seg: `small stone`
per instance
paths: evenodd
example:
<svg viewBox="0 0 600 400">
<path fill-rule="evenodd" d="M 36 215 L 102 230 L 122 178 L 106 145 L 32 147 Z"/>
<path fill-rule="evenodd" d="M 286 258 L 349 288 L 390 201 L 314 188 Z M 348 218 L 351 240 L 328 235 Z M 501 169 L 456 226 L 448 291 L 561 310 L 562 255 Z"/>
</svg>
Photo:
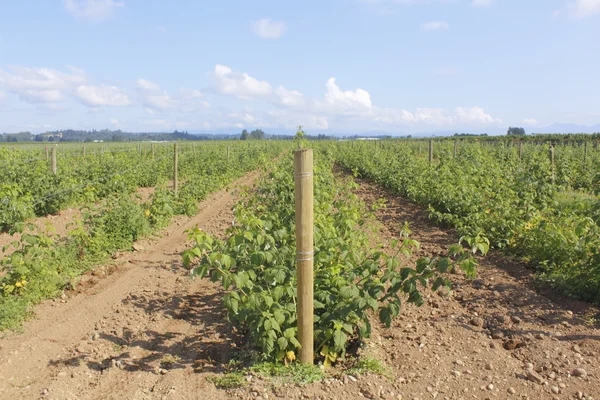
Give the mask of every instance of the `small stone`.
<svg viewBox="0 0 600 400">
<path fill-rule="evenodd" d="M 471 325 L 479 327 L 483 327 L 484 323 L 484 321 L 483 319 L 478 317 L 475 317 L 471 319 L 470 322 Z"/>
<path fill-rule="evenodd" d="M 577 369 L 573 370 L 572 375 L 578 377 L 585 378 L 587 375 L 587 371 L 582 368 L 575 368 Z"/>
<path fill-rule="evenodd" d="M 509 387 L 508 389 L 508 393 L 511 394 L 515 394 L 516 392 L 516 391 L 513 387 Z"/>
<path fill-rule="evenodd" d="M 494 386 L 493 384 L 489 384 L 487 387 L 487 388 L 489 391 L 493 391 L 494 390 Z"/>
<path fill-rule="evenodd" d="M 42 390 L 41 395 L 44 396 L 48 395 L 49 391 L 46 387 L 45 389 Z"/>
<path fill-rule="evenodd" d="M 555 394 L 559 394 L 559 388 L 556 386 L 552 386 L 551 388 L 551 392 Z"/>
<path fill-rule="evenodd" d="M 134 243 L 132 246 L 133 250 L 140 252 L 145 250 L 145 249 L 142 245 L 138 243 Z"/>
<path fill-rule="evenodd" d="M 584 394 L 580 391 L 579 391 L 576 393 L 577 399 L 582 400 L 584 398 Z"/>
<path fill-rule="evenodd" d="M 514 339 L 509 339 L 504 342 L 504 346 L 503 347 L 507 350 L 512 350 L 516 349 L 520 342 Z"/>
<path fill-rule="evenodd" d="M 96 341 L 100 339 L 100 334 L 97 332 L 95 332 L 91 337 L 92 340 Z"/>
<path fill-rule="evenodd" d="M 536 372 L 532 370 L 528 370 L 530 371 L 527 371 L 527 378 L 528 380 L 536 383 L 541 384 L 544 382 L 544 378 Z"/>
<path fill-rule="evenodd" d="M 518 324 L 522 322 L 521 318 L 517 316 L 511 316 L 511 321 L 516 324 Z"/>
<path fill-rule="evenodd" d="M 533 364 L 531 363 L 525 363 L 524 368 L 529 371 L 529 370 L 533 370 Z"/>
<path fill-rule="evenodd" d="M 492 364 L 488 362 L 487 364 L 486 362 L 485 369 L 488 370 L 493 370 L 493 366 Z"/>
<path fill-rule="evenodd" d="M 461 376 L 461 372 L 457 370 L 453 370 L 451 371 L 452 375 L 454 375 L 455 377 L 459 377 Z"/>
<path fill-rule="evenodd" d="M 348 375 L 348 379 L 352 382 L 357 382 L 357 378 L 351 375 Z"/>
<path fill-rule="evenodd" d="M 580 354 L 581 353 L 581 349 L 579 345 L 576 344 L 572 346 L 572 350 L 576 353 Z"/>
</svg>

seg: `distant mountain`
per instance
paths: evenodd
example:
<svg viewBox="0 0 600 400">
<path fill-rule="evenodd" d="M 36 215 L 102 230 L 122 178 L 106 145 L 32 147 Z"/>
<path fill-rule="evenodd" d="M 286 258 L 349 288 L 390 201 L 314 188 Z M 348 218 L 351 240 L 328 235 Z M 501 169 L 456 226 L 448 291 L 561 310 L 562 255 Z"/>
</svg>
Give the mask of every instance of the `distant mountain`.
<svg viewBox="0 0 600 400">
<path fill-rule="evenodd" d="M 532 128 L 528 129 L 528 133 L 546 133 L 550 134 L 555 133 L 596 133 L 600 132 L 600 124 L 588 126 L 571 123 L 556 123 L 551 125 L 544 128 Z"/>
</svg>

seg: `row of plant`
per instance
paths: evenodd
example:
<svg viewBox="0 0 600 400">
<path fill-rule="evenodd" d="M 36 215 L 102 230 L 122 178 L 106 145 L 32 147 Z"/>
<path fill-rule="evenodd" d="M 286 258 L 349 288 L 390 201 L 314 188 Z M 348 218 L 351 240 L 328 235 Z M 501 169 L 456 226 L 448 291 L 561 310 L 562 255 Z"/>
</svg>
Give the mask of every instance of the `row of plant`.
<svg viewBox="0 0 600 400">
<path fill-rule="evenodd" d="M 314 353 L 326 366 L 344 357 L 350 344 L 368 338 L 371 332 L 370 315 L 374 313 L 381 322 L 389 326 L 398 314 L 403 301 L 419 305 L 423 304 L 422 289 L 436 290 L 451 283 L 444 275 L 455 268 L 463 268 L 471 277 L 475 272 L 476 264 L 469 251 L 460 245 L 451 246 L 448 257 L 420 258 L 415 265 L 404 265 L 408 255 L 420 244 L 408 237 L 409 229 L 405 229 L 400 237 L 390 243 L 390 252 L 370 246 L 371 223 L 365 205 L 353 192 L 357 185 L 350 180 L 337 180 L 332 171 L 333 163 L 330 152 L 316 154 L 314 188 Z M 188 234 L 195 246 L 184 252 L 183 258 L 193 275 L 219 281 L 228 292 L 223 299 L 229 318 L 247 337 L 255 359 L 288 363 L 292 362 L 300 345 L 297 339 L 295 217 L 293 168 L 289 154 L 262 178 L 256 190 L 245 193 L 235 207 L 235 224 L 229 229 L 225 240 L 219 240 L 196 228 Z M 487 243 L 483 238 L 465 239 L 473 251 L 487 252 Z"/>
<path fill-rule="evenodd" d="M 0 158 L 7 158 L 0 163 L 0 231 L 8 231 L 17 223 L 32 217 L 53 214 L 66 207 L 99 200 L 115 194 L 132 193 L 139 187 L 154 187 L 173 179 L 173 145 L 156 144 L 153 157 L 149 144 L 143 144 L 143 150 L 133 143 L 128 148 L 105 152 L 97 149 L 84 156 L 82 152 L 72 153 L 59 153 L 57 157 L 57 175 L 52 174 L 49 160 L 39 155 L 37 150 L 14 152 L 5 148 L 0 148 Z M 252 150 L 261 151 L 260 146 L 246 146 L 223 143 L 199 146 L 182 145 L 179 157 L 179 178 L 181 182 L 203 170 L 214 167 L 209 163 L 204 160 L 218 156 L 227 163 L 227 148 L 231 147 L 230 158 L 252 157 Z"/>
<path fill-rule="evenodd" d="M 74 222 L 66 238 L 61 239 L 49 232 L 36 230 L 32 224 L 17 223 L 14 230 L 22 232 L 21 239 L 11 244 L 16 250 L 0 262 L 5 275 L 0 279 L 0 330 L 18 329 L 34 305 L 45 299 L 61 293 L 63 289 L 72 285 L 76 277 L 109 259 L 116 251 L 130 249 L 134 241 L 156 231 L 167 224 L 174 215 L 192 215 L 197 211 L 196 206 L 206 195 L 225 186 L 247 171 L 260 167 L 280 152 L 279 145 L 266 148 L 251 148 L 241 149 L 227 161 L 226 156 L 218 152 L 202 154 L 202 163 L 189 162 L 196 167 L 195 174 L 189 173 L 177 195 L 166 185 L 157 188 L 149 201 L 142 203 L 124 188 L 109 195 L 101 203 L 82 208 L 82 218 Z"/>
<path fill-rule="evenodd" d="M 455 157 L 451 145 L 436 150 L 434 162 L 430 163 L 427 157 L 420 157 L 412 144 L 398 142 L 378 150 L 371 146 L 356 146 L 342 145 L 336 147 L 336 158 L 342 166 L 428 208 L 434 221 L 455 227 L 460 235 L 483 235 L 489 238 L 493 246 L 507 250 L 526 259 L 536 266 L 539 275 L 570 295 L 596 302 L 600 302 L 600 203 L 598 199 L 598 174 L 600 163 L 598 152 L 589 152 L 586 157 L 576 148 L 563 148 L 556 155 L 554 169 L 552 168 L 547 147 L 527 145 L 520 161 L 515 148 L 482 147 L 476 144 L 462 145 Z"/>
</svg>

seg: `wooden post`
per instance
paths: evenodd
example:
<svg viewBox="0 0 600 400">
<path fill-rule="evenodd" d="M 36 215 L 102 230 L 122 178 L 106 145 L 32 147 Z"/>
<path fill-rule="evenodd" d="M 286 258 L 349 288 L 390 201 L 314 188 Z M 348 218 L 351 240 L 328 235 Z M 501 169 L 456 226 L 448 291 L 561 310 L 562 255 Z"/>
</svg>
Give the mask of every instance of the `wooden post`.
<svg viewBox="0 0 600 400">
<path fill-rule="evenodd" d="M 152 157 L 154 160 L 155 156 L 155 144 L 153 143 L 151 145 L 151 149 Z"/>
<path fill-rule="evenodd" d="M 52 152 L 51 169 L 53 174 L 56 175 L 57 173 L 57 167 L 56 150 L 56 146 L 53 146 L 52 148 Z"/>
<path fill-rule="evenodd" d="M 178 146 L 176 141 L 174 144 L 174 171 L 173 184 L 173 188 L 175 196 L 177 196 L 178 192 Z"/>
<path fill-rule="evenodd" d="M 313 267 L 314 263 L 313 252 L 313 226 L 314 222 L 313 205 L 313 154 L 312 149 L 300 149 L 295 152 L 294 157 L 296 241 L 297 241 L 296 260 L 298 311 L 298 339 L 301 345 L 299 352 L 299 359 L 301 363 L 310 364 L 314 362 L 314 342 L 313 334 L 314 326 L 313 317 L 314 309 L 313 305 L 314 285 Z"/>
<path fill-rule="evenodd" d="M 433 140 L 429 140 L 429 162 L 431 163 L 433 160 Z"/>
<path fill-rule="evenodd" d="M 50 160 L 49 159 L 49 153 L 48 146 L 45 146 L 45 149 L 46 161 Z"/>
<path fill-rule="evenodd" d="M 421 155 L 421 142 L 419 142 L 418 153 L 419 158 Z"/>
<path fill-rule="evenodd" d="M 555 182 L 555 173 L 554 152 L 554 148 L 552 143 L 551 142 L 549 149 L 549 157 L 551 165 L 551 183 L 554 184 Z"/>
<path fill-rule="evenodd" d="M 231 146 L 227 145 L 227 160 L 231 159 L 230 158 L 230 147 Z"/>
<path fill-rule="evenodd" d="M 456 139 L 454 142 L 454 155 L 455 159 L 457 155 L 457 150 L 458 142 Z"/>
<path fill-rule="evenodd" d="M 519 157 L 519 161 L 523 160 L 522 159 L 523 146 L 523 142 L 521 141 L 519 141 L 518 152 Z"/>
<path fill-rule="evenodd" d="M 587 141 L 585 141 L 584 144 L 584 162 L 586 161 L 587 157 L 587 151 L 588 147 L 587 145 Z"/>
</svg>

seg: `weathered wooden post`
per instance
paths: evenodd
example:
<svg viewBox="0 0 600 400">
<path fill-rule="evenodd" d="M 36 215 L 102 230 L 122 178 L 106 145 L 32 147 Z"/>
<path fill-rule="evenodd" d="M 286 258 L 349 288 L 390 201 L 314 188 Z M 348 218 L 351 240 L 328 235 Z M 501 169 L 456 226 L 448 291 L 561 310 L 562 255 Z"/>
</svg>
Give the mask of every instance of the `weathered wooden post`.
<svg viewBox="0 0 600 400">
<path fill-rule="evenodd" d="M 49 159 L 49 153 L 48 146 L 45 146 L 45 149 L 46 161 L 50 160 Z"/>
<path fill-rule="evenodd" d="M 523 149 L 523 142 L 521 141 L 519 141 L 518 152 L 519 157 L 519 161 L 523 160 L 522 159 Z"/>
<path fill-rule="evenodd" d="M 314 360 L 314 343 L 313 332 L 314 328 L 313 315 L 314 278 L 313 273 L 314 260 L 313 243 L 313 225 L 314 221 L 313 206 L 313 154 L 312 149 L 298 149 L 294 155 L 295 193 L 295 211 L 296 233 L 296 261 L 298 312 L 298 339 L 301 345 L 299 352 L 299 361 L 306 364 L 312 364 Z"/>
<path fill-rule="evenodd" d="M 178 192 L 178 146 L 176 141 L 174 144 L 174 169 L 173 184 L 173 188 L 175 196 L 177 196 Z"/>
<path fill-rule="evenodd" d="M 457 150 L 458 142 L 456 139 L 454 142 L 454 155 L 455 159 L 457 155 Z"/>
<path fill-rule="evenodd" d="M 431 163 L 433 160 L 433 140 L 429 140 L 429 162 Z"/>
<path fill-rule="evenodd" d="M 587 147 L 588 142 L 586 140 L 584 143 L 584 162 L 585 162 L 587 158 L 587 154 L 588 146 Z"/>
<path fill-rule="evenodd" d="M 53 174 L 56 175 L 57 173 L 57 165 L 56 150 L 56 146 L 53 146 L 52 148 L 52 152 L 51 169 Z"/>
<path fill-rule="evenodd" d="M 549 158 L 551 166 L 551 183 L 554 184 L 555 182 L 555 170 L 554 151 L 554 147 L 552 143 L 550 143 L 549 152 Z"/>
<path fill-rule="evenodd" d="M 152 157 L 154 160 L 155 156 L 155 145 L 153 142 L 151 145 L 151 151 Z"/>
</svg>

